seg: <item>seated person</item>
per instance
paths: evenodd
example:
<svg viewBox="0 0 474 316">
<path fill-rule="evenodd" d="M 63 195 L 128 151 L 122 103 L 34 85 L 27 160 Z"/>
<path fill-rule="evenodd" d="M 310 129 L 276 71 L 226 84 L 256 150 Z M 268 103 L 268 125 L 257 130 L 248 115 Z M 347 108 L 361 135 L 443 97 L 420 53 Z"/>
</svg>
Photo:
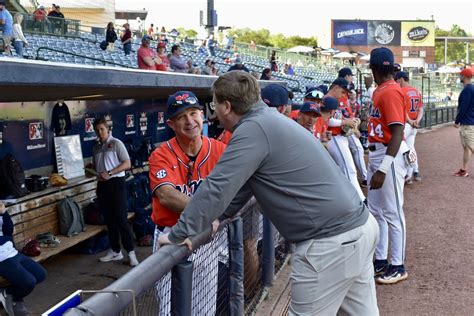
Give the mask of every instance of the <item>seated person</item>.
<svg viewBox="0 0 474 316">
<path fill-rule="evenodd" d="M 170 67 L 176 72 L 187 73 L 199 74 L 200 70 L 196 68 L 193 68 L 192 60 L 190 59 L 186 61 L 181 57 L 181 49 L 179 45 L 173 45 L 171 49 L 171 54 L 172 54 L 169 59 L 170 63 Z"/>
<path fill-rule="evenodd" d="M 15 248 L 13 242 L 13 234 L 14 226 L 9 214 L 6 211 L 4 204 L 0 202 L 0 220 L 1 232 L 0 239 L 0 275 L 10 282 L 11 286 L 4 290 L 0 294 L 0 299 L 6 311 L 10 315 L 27 315 L 28 312 L 25 306 L 23 299 L 32 292 L 35 286 L 46 278 L 46 272 L 44 268 L 35 261 L 19 252 Z"/>
</svg>

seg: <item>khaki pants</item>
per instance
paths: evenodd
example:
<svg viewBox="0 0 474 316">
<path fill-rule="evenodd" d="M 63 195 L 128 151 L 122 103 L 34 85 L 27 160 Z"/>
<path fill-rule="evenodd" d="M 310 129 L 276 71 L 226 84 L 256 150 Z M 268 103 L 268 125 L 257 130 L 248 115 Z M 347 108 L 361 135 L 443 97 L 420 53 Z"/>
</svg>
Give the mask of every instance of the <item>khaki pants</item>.
<svg viewBox="0 0 474 316">
<path fill-rule="evenodd" d="M 460 125 L 460 131 L 459 129 L 462 146 L 468 148 L 472 151 L 474 151 L 474 125 Z"/>
<path fill-rule="evenodd" d="M 379 315 L 375 289 L 373 265 L 372 260 L 379 233 L 378 225 L 373 216 L 369 214 L 369 218 L 365 224 L 342 234 L 322 239 L 304 241 L 296 244 L 296 250 L 292 257 L 291 294 L 291 300 L 289 315 Z"/>
</svg>

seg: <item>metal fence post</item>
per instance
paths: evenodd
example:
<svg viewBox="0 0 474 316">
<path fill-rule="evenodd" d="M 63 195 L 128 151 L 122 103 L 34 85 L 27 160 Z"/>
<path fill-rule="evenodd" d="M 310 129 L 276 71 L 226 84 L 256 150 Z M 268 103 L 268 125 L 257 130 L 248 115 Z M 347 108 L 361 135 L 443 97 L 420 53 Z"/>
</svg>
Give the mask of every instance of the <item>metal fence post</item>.
<svg viewBox="0 0 474 316">
<path fill-rule="evenodd" d="M 274 246 L 275 229 L 273 225 L 268 218 L 264 216 L 263 219 L 263 243 L 262 266 L 262 285 L 265 287 L 271 287 L 273 283 L 274 274 L 275 258 L 275 244 Z"/>
<path fill-rule="evenodd" d="M 171 294 L 171 315 L 176 316 L 182 316 L 191 315 L 192 295 L 192 282 L 193 266 L 193 262 L 189 261 L 180 262 L 180 263 L 173 267 L 172 271 Z"/>
<path fill-rule="evenodd" d="M 242 219 L 239 217 L 228 225 L 228 238 L 229 260 L 229 269 L 228 273 L 229 277 L 229 315 L 234 316 L 239 316 L 244 314 L 244 288 L 243 284 L 244 276 L 244 262 L 243 239 L 243 228 Z"/>
</svg>

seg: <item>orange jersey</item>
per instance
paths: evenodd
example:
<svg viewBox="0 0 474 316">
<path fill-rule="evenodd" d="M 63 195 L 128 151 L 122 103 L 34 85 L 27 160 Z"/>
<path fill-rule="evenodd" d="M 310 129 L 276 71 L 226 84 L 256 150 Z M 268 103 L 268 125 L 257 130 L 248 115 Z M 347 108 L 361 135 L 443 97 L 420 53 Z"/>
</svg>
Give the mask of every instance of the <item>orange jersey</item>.
<svg viewBox="0 0 474 316">
<path fill-rule="evenodd" d="M 408 97 L 406 105 L 406 112 L 411 120 L 416 120 L 418 117 L 419 110 L 424 106 L 421 94 L 416 88 L 408 86 L 402 88 L 402 89 L 406 94 Z"/>
<path fill-rule="evenodd" d="M 371 144 L 377 142 L 387 144 L 390 142 L 392 136 L 390 131 L 389 126 L 393 124 L 399 124 L 404 125 L 406 121 L 405 106 L 408 98 L 398 84 L 393 80 L 389 80 L 378 86 L 373 95 L 373 105 L 370 114 L 368 129 L 368 140 Z"/>
<path fill-rule="evenodd" d="M 314 129 L 315 130 L 314 135 L 317 139 L 325 138 L 325 134 L 328 129 L 328 120 L 324 120 L 324 118 L 322 117 L 318 117 L 315 124 Z"/>
<path fill-rule="evenodd" d="M 339 99 L 339 109 L 336 110 L 334 114 L 333 118 L 341 120 L 344 118 L 351 118 L 354 116 L 351 108 L 347 101 L 347 97 L 344 101 L 344 97 Z M 329 129 L 327 130 L 331 131 L 334 136 L 343 134 L 342 133 L 342 126 L 332 126 L 327 128 Z"/>
<path fill-rule="evenodd" d="M 218 136 L 217 140 L 222 142 L 227 145 L 229 143 L 233 133 L 225 130 Z"/>
<path fill-rule="evenodd" d="M 150 172 L 149 170 L 150 184 L 153 193 L 152 202 L 152 219 L 154 223 L 161 226 L 170 227 L 175 225 L 180 217 L 180 213 L 174 212 L 161 205 L 158 197 L 154 194 L 157 189 L 165 185 L 170 185 L 174 188 L 187 196 L 192 197 L 202 182 L 210 173 L 220 158 L 226 147 L 224 143 L 202 136 L 202 147 L 194 162 L 184 153 L 178 144 L 176 138 L 171 139 L 152 152 L 149 160 Z"/>
<path fill-rule="evenodd" d="M 296 120 L 297 120 L 299 112 L 299 110 L 292 110 L 290 116 L 291 119 Z"/>
</svg>

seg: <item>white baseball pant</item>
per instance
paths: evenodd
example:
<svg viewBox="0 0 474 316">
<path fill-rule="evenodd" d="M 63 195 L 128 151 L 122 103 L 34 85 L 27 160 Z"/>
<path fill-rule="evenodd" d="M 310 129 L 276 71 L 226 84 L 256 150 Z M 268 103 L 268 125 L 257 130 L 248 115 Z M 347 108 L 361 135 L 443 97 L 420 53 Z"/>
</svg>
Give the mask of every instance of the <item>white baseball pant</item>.
<svg viewBox="0 0 474 316">
<path fill-rule="evenodd" d="M 352 184 L 356 190 L 362 202 L 366 199 L 362 191 L 357 177 L 357 173 L 356 169 L 349 146 L 347 137 L 341 135 L 337 135 L 332 137 L 328 144 L 328 151 L 332 157 L 343 173 Z"/>
<path fill-rule="evenodd" d="M 408 123 L 405 124 L 404 133 L 406 143 L 410 149 L 416 152 L 415 147 L 415 140 L 417 133 L 417 128 L 415 128 L 411 125 Z M 419 172 L 418 163 L 418 156 L 413 167 L 408 166 L 407 169 L 407 178 L 411 178 L 414 172 Z"/>
<path fill-rule="evenodd" d="M 375 251 L 375 260 L 384 260 L 388 259 L 392 265 L 400 265 L 404 264 L 405 255 L 406 229 L 403 207 L 404 198 L 403 194 L 404 186 L 404 180 L 406 172 L 406 164 L 402 154 L 408 150 L 407 144 L 403 141 L 399 151 L 387 173 L 382 188 L 375 190 L 368 189 L 368 205 L 371 212 L 377 221 L 380 231 L 380 236 Z M 368 176 L 368 183 L 370 183 L 372 176 L 376 172 L 386 153 L 387 147 L 381 143 L 375 143 L 375 151 L 369 151 Z M 387 256 L 390 252 L 390 257 Z"/>
<path fill-rule="evenodd" d="M 364 158 L 364 150 L 360 141 L 358 137 L 354 134 L 353 134 L 348 137 L 349 147 L 352 154 L 353 159 L 358 171 L 361 176 L 363 180 L 367 180 L 367 170 Z"/>
<path fill-rule="evenodd" d="M 216 305 L 218 282 L 218 258 L 219 252 L 217 248 L 218 242 L 218 238 L 214 238 L 212 241 L 198 248 L 188 259 L 194 263 L 193 267 L 192 284 L 192 294 L 191 311 L 192 315 L 214 315 L 216 311 Z M 171 271 L 163 276 L 161 280 L 156 283 L 156 295 L 160 302 L 159 316 L 166 316 L 171 314 Z M 163 234 L 168 234 L 172 227 L 166 227 L 161 231 L 155 227 L 153 253 L 159 250 L 158 238 Z"/>
</svg>

